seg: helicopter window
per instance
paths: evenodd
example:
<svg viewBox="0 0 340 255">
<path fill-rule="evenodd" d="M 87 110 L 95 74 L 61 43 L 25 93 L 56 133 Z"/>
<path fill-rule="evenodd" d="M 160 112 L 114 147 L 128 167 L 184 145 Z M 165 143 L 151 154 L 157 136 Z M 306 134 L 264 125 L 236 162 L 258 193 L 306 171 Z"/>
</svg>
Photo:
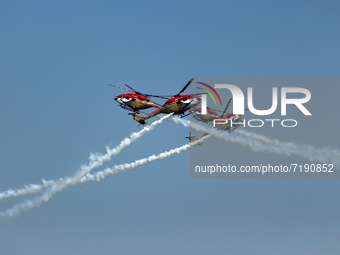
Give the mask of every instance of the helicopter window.
<svg viewBox="0 0 340 255">
<path fill-rule="evenodd" d="M 126 99 L 130 99 L 130 97 L 128 96 L 126 96 Z"/>
</svg>

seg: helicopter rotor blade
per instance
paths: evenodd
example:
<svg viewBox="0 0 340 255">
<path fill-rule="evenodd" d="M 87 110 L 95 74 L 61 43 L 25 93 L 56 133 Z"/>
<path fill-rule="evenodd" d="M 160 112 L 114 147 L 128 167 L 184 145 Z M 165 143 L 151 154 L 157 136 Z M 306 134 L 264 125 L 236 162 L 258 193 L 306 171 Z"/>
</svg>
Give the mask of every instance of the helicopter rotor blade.
<svg viewBox="0 0 340 255">
<path fill-rule="evenodd" d="M 129 88 L 131 90 L 137 94 L 141 94 L 141 93 L 135 90 L 131 87 L 129 85 L 125 84 L 125 86 Z"/>
<path fill-rule="evenodd" d="M 187 89 L 187 87 L 191 84 L 194 79 L 195 78 L 190 79 L 189 81 L 178 94 L 174 95 L 174 97 L 178 96 Z"/>
<path fill-rule="evenodd" d="M 228 102 L 226 107 L 224 111 L 221 116 L 225 116 L 224 115 L 226 112 L 229 106 L 232 99 L 232 97 Z"/>
<path fill-rule="evenodd" d="M 141 94 L 147 97 L 153 97 L 165 99 L 169 99 L 169 96 L 165 97 L 167 96 L 160 95 L 156 95 L 146 94 Z"/>
<path fill-rule="evenodd" d="M 126 83 L 125 86 L 126 86 L 132 90 L 137 94 L 142 95 L 146 97 L 155 97 L 164 99 L 168 99 L 169 97 L 164 96 L 160 95 L 155 95 L 143 93 L 137 91 L 128 85 Z"/>
<path fill-rule="evenodd" d="M 223 113 L 222 112 L 224 111 L 214 109 L 209 107 L 207 107 L 207 109 L 217 112 Z"/>
<path fill-rule="evenodd" d="M 115 85 L 107 84 L 110 86 L 123 90 L 136 93 L 136 94 L 143 95 L 147 97 L 155 97 L 164 99 L 168 99 L 172 97 L 176 97 L 178 96 L 187 89 L 187 87 L 191 84 L 194 79 L 195 78 L 193 78 L 189 80 L 189 81 L 178 94 L 174 95 L 155 95 L 142 93 L 137 91 L 128 85 L 126 83 L 125 86 L 130 89 L 123 88 Z M 195 95 L 197 94 L 192 94 Z"/>
<path fill-rule="evenodd" d="M 123 90 L 131 92 L 132 92 L 134 91 L 128 90 L 128 89 L 117 86 L 116 85 L 108 84 L 110 86 Z"/>
<path fill-rule="evenodd" d="M 115 85 L 109 84 L 108 85 L 110 86 L 121 89 L 122 90 L 129 91 L 127 92 L 132 92 L 136 94 L 141 95 L 148 97 L 156 97 L 164 99 L 169 99 L 170 96 L 168 96 L 154 95 L 141 93 L 137 91 L 130 86 L 126 84 L 124 85 L 130 89 L 123 88 Z"/>
</svg>

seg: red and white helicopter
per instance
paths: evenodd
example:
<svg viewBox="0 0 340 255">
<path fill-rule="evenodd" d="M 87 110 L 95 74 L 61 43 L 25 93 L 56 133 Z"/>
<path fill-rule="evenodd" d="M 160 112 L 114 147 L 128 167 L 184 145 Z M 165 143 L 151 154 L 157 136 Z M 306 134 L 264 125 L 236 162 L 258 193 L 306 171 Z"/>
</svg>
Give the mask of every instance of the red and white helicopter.
<svg viewBox="0 0 340 255">
<path fill-rule="evenodd" d="M 208 123 L 209 122 L 213 121 L 213 120 L 221 117 L 222 115 L 217 114 L 217 113 L 215 112 L 219 110 L 210 109 L 212 108 L 207 108 L 206 114 L 202 114 L 202 109 L 200 108 L 193 108 L 195 109 L 190 109 L 189 111 L 192 117 L 202 122 Z M 221 110 L 220 112 L 222 112 Z"/>
<path fill-rule="evenodd" d="M 166 97 L 155 95 L 141 93 L 135 90 L 131 87 L 127 85 L 124 85 L 130 89 L 123 88 L 115 85 L 113 85 L 109 84 L 109 86 L 115 87 L 124 90 L 128 91 L 131 93 L 122 94 L 114 98 L 120 106 L 124 109 L 138 113 L 141 110 L 147 109 L 153 107 L 157 108 L 161 108 L 163 106 L 159 104 L 154 102 L 147 97 L 156 97 L 160 98 L 167 99 Z"/>
<path fill-rule="evenodd" d="M 183 88 L 178 94 L 172 96 L 172 98 L 168 99 L 161 107 L 153 112 L 150 113 L 145 116 L 141 116 L 141 115 L 135 112 L 133 113 L 129 113 L 129 115 L 132 115 L 134 119 L 138 122 L 143 125 L 147 124 L 146 120 L 157 115 L 162 113 L 167 114 L 173 113 L 176 115 L 181 115 L 183 116 L 185 112 L 192 108 L 197 106 L 201 101 L 201 97 L 199 96 L 192 95 L 188 94 L 184 95 L 179 95 L 183 92 L 184 92 L 194 79 L 192 78 Z"/>
</svg>

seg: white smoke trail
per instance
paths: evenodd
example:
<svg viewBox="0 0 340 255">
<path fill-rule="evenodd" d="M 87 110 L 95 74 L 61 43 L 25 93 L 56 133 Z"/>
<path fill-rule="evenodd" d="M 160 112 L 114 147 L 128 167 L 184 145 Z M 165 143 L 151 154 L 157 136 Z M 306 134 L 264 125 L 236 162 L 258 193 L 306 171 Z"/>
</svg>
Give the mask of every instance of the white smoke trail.
<svg viewBox="0 0 340 255">
<path fill-rule="evenodd" d="M 268 152 L 280 155 L 284 154 L 289 156 L 294 155 L 300 156 L 308 159 L 313 162 L 332 163 L 335 165 L 340 166 L 340 162 L 339 151 L 335 149 L 323 148 L 316 148 L 312 146 L 301 145 L 297 145 L 293 143 L 283 142 L 276 139 L 271 139 L 267 137 L 244 131 L 228 133 L 229 132 L 224 132 L 202 123 L 191 122 L 191 127 L 196 130 L 206 132 L 215 136 L 216 138 L 223 139 L 230 142 L 242 144 L 240 145 L 245 146 L 249 146 L 253 150 L 259 152 Z"/>
<path fill-rule="evenodd" d="M 89 172 L 95 168 L 102 166 L 105 161 L 111 160 L 111 157 L 117 155 L 124 149 L 143 136 L 147 133 L 153 131 L 156 126 L 162 123 L 171 116 L 174 114 L 172 113 L 165 116 L 154 122 L 150 125 L 146 126 L 138 132 L 133 133 L 128 137 L 121 141 L 119 145 L 114 148 L 110 149 L 109 147 L 106 147 L 107 152 L 105 155 L 97 154 L 91 154 L 89 158 L 89 164 L 82 166 L 78 174 L 82 176 Z M 54 180 L 49 181 L 43 180 L 41 184 L 30 184 L 18 189 L 10 189 L 6 191 L 0 193 L 0 200 L 12 197 L 17 197 L 36 194 L 49 187 L 56 184 L 56 183 L 63 182 L 65 178 L 60 178 L 59 180 L 53 181 Z"/>
<path fill-rule="evenodd" d="M 307 145 L 298 145 L 291 142 L 283 142 L 277 139 L 272 139 L 267 137 L 263 135 L 252 133 L 248 131 L 242 130 L 235 130 L 233 133 L 223 132 L 207 124 L 190 121 L 176 117 L 172 117 L 167 120 L 185 126 L 189 125 L 193 128 L 199 131 L 206 132 L 212 134 L 216 137 L 228 141 L 241 144 L 243 146 L 249 146 L 252 150 L 262 152 L 268 152 L 280 155 L 284 154 L 289 156 L 294 155 L 300 156 L 308 159 L 313 162 L 332 163 L 335 165 L 340 166 L 340 152 L 338 149 L 330 148 L 317 148 L 313 146 Z"/>
<path fill-rule="evenodd" d="M 236 130 L 236 132 L 245 136 L 253 138 L 261 141 L 268 144 L 272 144 L 276 146 L 290 148 L 296 150 L 301 150 L 301 149 L 312 152 L 312 153 L 321 154 L 327 155 L 328 158 L 336 157 L 340 157 L 340 151 L 336 149 L 332 148 L 324 148 L 320 149 L 312 146 L 306 146 L 308 145 L 300 146 L 295 144 L 291 142 L 282 142 L 277 139 L 272 139 L 267 137 L 263 135 L 258 134 L 243 130 Z"/>
<path fill-rule="evenodd" d="M 189 127 L 190 125 L 190 121 L 183 119 L 177 116 L 173 116 L 169 118 L 165 121 L 171 122 L 176 124 L 180 124 L 185 127 Z M 159 117 L 161 116 L 157 115 L 154 117 L 161 118 Z"/>
<path fill-rule="evenodd" d="M 153 155 L 146 158 L 140 159 L 130 163 L 121 164 L 119 165 L 115 165 L 114 167 L 105 169 L 105 170 L 92 174 L 90 173 L 84 176 L 80 181 L 80 183 L 84 183 L 90 181 L 95 181 L 99 182 L 104 179 L 110 175 L 127 170 L 138 167 L 145 164 L 150 163 L 157 160 L 161 160 L 168 157 L 175 155 L 173 154 L 178 154 L 202 142 L 210 137 L 210 135 L 209 135 L 190 143 L 174 149 L 161 153 L 157 155 Z"/>
<path fill-rule="evenodd" d="M 138 167 L 145 164 L 150 163 L 157 160 L 161 160 L 182 152 L 198 144 L 210 136 L 205 137 L 196 141 L 168 151 L 166 151 L 157 155 L 152 155 L 146 158 L 140 159 L 133 162 L 116 165 L 114 167 L 103 170 L 94 174 L 88 173 L 84 176 L 76 175 L 73 177 L 66 178 L 63 182 L 58 183 L 47 189 L 43 194 L 39 196 L 34 199 L 28 200 L 16 205 L 15 206 L 0 214 L 4 218 L 9 218 L 13 217 L 18 216 L 21 212 L 29 210 L 39 206 L 44 202 L 46 202 L 57 193 L 62 191 L 69 187 L 75 186 L 90 181 L 95 181 L 99 182 L 110 175 L 130 169 Z"/>
<path fill-rule="evenodd" d="M 167 121 L 172 122 L 176 124 L 180 124 L 185 127 L 189 127 L 190 125 L 190 121 L 183 119 L 177 116 L 174 116 L 168 119 L 167 120 Z"/>
</svg>

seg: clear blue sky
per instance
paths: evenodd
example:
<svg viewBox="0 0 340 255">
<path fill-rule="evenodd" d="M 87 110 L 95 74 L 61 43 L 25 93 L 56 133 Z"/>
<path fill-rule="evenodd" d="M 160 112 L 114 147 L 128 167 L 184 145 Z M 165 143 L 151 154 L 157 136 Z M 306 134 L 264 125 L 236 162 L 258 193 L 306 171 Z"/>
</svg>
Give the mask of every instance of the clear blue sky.
<svg viewBox="0 0 340 255">
<path fill-rule="evenodd" d="M 335 1 L 136 1 L 0 1 L 0 14 L 1 53 L 0 62 L 0 135 L 1 139 L 0 191 L 20 187 L 26 184 L 72 175 L 86 161 L 91 151 L 105 153 L 105 145 L 114 146 L 132 132 L 140 129 L 112 98 L 122 92 L 109 87 L 108 83 L 122 86 L 128 84 L 143 92 L 158 94 L 175 94 L 193 77 L 339 77 L 339 4 Z M 340 250 L 339 229 L 339 180 L 299 179 L 191 179 L 189 171 L 189 151 L 177 156 L 113 176 L 100 183 L 91 183 L 66 190 L 38 208 L 24 214 L 20 217 L 0 224 L 0 254 L 7 254 L 204 254 L 336 254 Z M 148 134 L 105 166 L 127 162 L 182 145 L 189 129 L 170 123 L 165 123 L 152 133 Z M 317 145 L 340 147 L 335 126 L 329 130 L 321 128 L 323 140 L 318 140 Z M 235 150 L 244 152 L 239 157 L 253 157 L 255 153 L 235 144 Z M 320 135 L 305 129 L 303 133 L 309 135 L 303 142 L 314 145 L 313 138 Z M 11 206 L 18 200 L 7 200 L 0 203 L 1 211 Z M 258 157 L 267 158 L 272 154 L 258 153 Z M 226 144 L 226 151 L 233 149 Z"/>
</svg>

